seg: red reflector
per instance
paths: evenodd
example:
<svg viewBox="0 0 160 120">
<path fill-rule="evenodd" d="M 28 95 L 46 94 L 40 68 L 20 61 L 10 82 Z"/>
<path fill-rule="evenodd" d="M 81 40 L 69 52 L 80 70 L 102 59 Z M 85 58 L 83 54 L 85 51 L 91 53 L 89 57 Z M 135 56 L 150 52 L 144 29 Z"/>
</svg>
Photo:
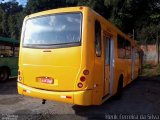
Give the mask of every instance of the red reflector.
<svg viewBox="0 0 160 120">
<path fill-rule="evenodd" d="M 18 76 L 18 81 L 21 81 L 22 79 L 22 77 L 20 76 Z"/>
<path fill-rule="evenodd" d="M 84 8 L 81 6 L 80 9 L 81 10 Z"/>
<path fill-rule="evenodd" d="M 66 98 L 71 99 L 73 97 L 69 96 L 66 96 Z"/>
<path fill-rule="evenodd" d="M 89 70 L 84 70 L 83 73 L 84 75 L 88 75 L 89 74 Z"/>
<path fill-rule="evenodd" d="M 83 82 L 85 81 L 85 77 L 83 75 L 81 78 L 80 76 L 80 81 Z"/>
<path fill-rule="evenodd" d="M 20 71 L 18 71 L 18 75 L 20 75 Z"/>
<path fill-rule="evenodd" d="M 80 89 L 81 87 L 82 89 L 83 85 L 82 83 L 78 83 L 77 85 Z"/>
<path fill-rule="evenodd" d="M 26 90 L 23 90 L 23 92 L 26 92 Z"/>
</svg>

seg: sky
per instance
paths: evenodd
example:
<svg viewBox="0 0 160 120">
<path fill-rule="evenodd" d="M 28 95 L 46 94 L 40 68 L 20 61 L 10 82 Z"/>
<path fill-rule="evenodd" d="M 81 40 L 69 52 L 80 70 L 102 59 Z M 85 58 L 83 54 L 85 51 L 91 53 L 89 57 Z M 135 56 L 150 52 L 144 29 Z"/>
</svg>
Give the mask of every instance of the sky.
<svg viewBox="0 0 160 120">
<path fill-rule="evenodd" d="M 20 3 L 18 4 L 25 6 L 27 1 L 28 0 L 15 0 Z M 0 0 L 0 2 L 4 1 L 2 2 L 8 2 L 13 0 Z"/>
</svg>

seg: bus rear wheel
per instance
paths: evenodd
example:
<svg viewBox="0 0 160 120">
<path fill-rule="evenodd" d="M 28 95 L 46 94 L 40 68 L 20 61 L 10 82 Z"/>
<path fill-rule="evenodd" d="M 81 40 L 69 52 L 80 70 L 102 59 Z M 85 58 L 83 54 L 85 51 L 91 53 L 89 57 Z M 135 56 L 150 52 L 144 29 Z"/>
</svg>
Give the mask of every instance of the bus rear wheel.
<svg viewBox="0 0 160 120">
<path fill-rule="evenodd" d="M 8 70 L 4 68 L 0 68 L 0 82 L 6 82 L 4 81 L 8 80 L 9 76 L 9 70 Z"/>
<path fill-rule="evenodd" d="M 118 84 L 117 93 L 115 95 L 115 99 L 118 99 L 116 100 L 121 99 L 123 90 L 123 76 L 120 76 Z"/>
</svg>

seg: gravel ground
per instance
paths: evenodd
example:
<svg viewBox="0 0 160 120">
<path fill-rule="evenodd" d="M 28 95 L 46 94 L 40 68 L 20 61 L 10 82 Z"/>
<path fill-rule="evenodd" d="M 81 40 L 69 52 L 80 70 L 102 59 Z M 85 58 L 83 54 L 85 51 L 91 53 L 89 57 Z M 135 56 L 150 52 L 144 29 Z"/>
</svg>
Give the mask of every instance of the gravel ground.
<svg viewBox="0 0 160 120">
<path fill-rule="evenodd" d="M 101 105 L 99 106 L 91 106 L 85 107 L 68 104 L 51 101 L 47 101 L 46 104 L 42 105 L 41 100 L 24 96 L 19 95 L 17 94 L 17 90 L 16 79 L 11 79 L 8 81 L 4 83 L 0 83 L 0 120 L 35 120 L 41 120 L 54 119 L 58 120 L 67 119 L 71 120 L 74 119 L 78 120 L 85 119 L 127 119 L 129 116 L 129 119 L 145 118 L 150 119 L 150 118 L 155 119 L 160 119 L 160 78 L 158 77 L 150 78 L 146 78 L 142 77 L 133 82 L 123 90 L 123 95 L 121 99 L 119 100 L 115 100 L 112 98 L 107 101 Z"/>
</svg>

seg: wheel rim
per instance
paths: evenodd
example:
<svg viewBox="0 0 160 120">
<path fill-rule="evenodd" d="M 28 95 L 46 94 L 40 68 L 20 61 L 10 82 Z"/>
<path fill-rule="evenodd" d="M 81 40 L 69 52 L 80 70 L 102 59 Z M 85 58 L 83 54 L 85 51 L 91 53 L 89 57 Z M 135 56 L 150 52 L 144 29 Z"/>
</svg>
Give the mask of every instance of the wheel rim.
<svg viewBox="0 0 160 120">
<path fill-rule="evenodd" d="M 8 77 L 7 71 L 4 71 L 0 72 L 0 81 L 5 81 Z"/>
</svg>

